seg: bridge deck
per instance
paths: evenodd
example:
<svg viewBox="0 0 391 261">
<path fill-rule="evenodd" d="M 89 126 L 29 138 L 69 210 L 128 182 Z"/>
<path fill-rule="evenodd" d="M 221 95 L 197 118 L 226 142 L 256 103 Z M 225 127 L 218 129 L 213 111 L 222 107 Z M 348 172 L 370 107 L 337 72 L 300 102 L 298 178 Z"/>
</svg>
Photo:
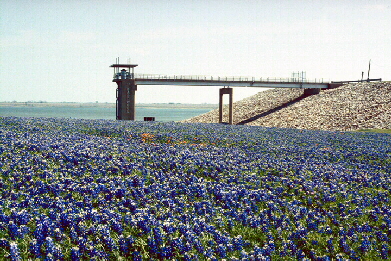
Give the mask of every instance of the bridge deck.
<svg viewBox="0 0 391 261">
<path fill-rule="evenodd" d="M 328 88 L 329 83 L 325 82 L 321 79 L 310 81 L 299 81 L 299 79 L 291 78 L 266 78 L 244 77 L 224 77 L 202 76 L 177 76 L 155 75 L 135 74 L 135 81 L 137 85 L 170 85 L 193 86 L 216 86 L 239 87 L 253 87 L 276 88 Z"/>
</svg>

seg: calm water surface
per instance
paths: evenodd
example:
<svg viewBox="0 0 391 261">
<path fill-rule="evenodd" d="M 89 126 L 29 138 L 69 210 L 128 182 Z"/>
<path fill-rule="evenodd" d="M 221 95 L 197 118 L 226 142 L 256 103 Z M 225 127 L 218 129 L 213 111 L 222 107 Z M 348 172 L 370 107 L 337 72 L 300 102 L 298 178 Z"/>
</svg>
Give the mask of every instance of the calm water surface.
<svg viewBox="0 0 391 261">
<path fill-rule="evenodd" d="M 0 106 L 0 116 L 34 117 L 49 117 L 68 118 L 91 119 L 110 119 L 115 120 L 115 115 L 116 111 L 115 108 L 97 107 L 64 107 L 52 106 L 34 107 L 24 106 L 26 107 L 18 106 Z M 136 107 L 136 120 L 143 121 L 144 117 L 155 117 L 155 121 L 178 121 L 190 118 L 207 112 L 214 108 L 196 108 L 192 107 L 186 108 L 176 108 L 173 106 L 168 105 L 165 107 L 161 105 L 157 107 Z"/>
</svg>

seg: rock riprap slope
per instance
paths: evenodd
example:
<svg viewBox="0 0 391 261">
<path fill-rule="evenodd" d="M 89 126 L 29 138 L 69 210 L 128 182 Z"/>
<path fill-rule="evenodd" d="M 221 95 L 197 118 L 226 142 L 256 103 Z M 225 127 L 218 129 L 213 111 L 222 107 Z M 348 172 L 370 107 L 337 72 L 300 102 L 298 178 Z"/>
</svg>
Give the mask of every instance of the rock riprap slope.
<svg viewBox="0 0 391 261">
<path fill-rule="evenodd" d="M 369 129 L 391 129 L 391 82 L 377 82 L 375 83 L 364 83 L 348 84 L 335 89 L 323 90 L 320 94 L 302 98 L 303 90 L 289 89 L 276 89 L 268 90 L 234 103 L 234 125 L 244 121 L 249 125 L 275 127 L 328 130 L 339 130 L 344 131 L 348 130 Z M 204 114 L 185 121 L 186 122 L 218 122 L 218 109 Z M 225 105 L 224 112 L 224 120 L 228 117 L 228 109 Z"/>
<path fill-rule="evenodd" d="M 271 89 L 259 93 L 244 99 L 233 104 L 233 109 L 234 113 L 233 118 L 233 123 L 237 124 L 243 121 L 274 109 L 275 108 L 287 103 L 298 98 L 303 95 L 303 90 L 299 89 Z M 206 113 L 183 121 L 184 122 L 191 122 L 214 123 L 218 123 L 219 119 L 219 113 L 218 109 Z M 223 109 L 223 121 L 228 122 L 228 105 L 225 105 Z"/>
</svg>

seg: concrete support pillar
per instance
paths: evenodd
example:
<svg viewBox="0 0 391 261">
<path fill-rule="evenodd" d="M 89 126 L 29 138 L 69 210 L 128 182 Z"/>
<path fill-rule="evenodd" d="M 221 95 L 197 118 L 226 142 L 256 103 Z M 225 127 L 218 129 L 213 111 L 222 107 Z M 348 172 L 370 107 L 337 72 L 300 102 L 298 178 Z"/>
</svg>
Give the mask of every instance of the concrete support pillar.
<svg viewBox="0 0 391 261">
<path fill-rule="evenodd" d="M 222 90 L 224 89 L 220 89 L 219 96 L 219 123 L 222 123 L 223 113 L 223 97 Z"/>
<path fill-rule="evenodd" d="M 137 89 L 137 85 L 135 85 L 135 81 L 132 79 L 121 79 L 123 80 L 116 81 L 118 86 L 117 90 L 116 113 L 116 119 L 119 120 L 135 120 L 135 92 Z"/>
<path fill-rule="evenodd" d="M 229 94 L 229 124 L 233 125 L 233 88 L 221 88 L 219 91 L 219 123 L 222 123 L 223 121 L 223 95 L 225 94 Z"/>
<path fill-rule="evenodd" d="M 230 88 L 229 99 L 229 124 L 232 125 L 233 123 L 233 90 L 234 89 Z"/>
</svg>

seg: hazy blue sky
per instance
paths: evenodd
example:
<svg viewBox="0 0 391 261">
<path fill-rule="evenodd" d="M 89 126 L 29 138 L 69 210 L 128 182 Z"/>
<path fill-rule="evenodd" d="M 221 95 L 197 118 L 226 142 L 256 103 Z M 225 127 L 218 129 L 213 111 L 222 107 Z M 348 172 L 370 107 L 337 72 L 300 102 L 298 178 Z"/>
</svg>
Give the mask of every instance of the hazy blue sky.
<svg viewBox="0 0 391 261">
<path fill-rule="evenodd" d="M 115 102 L 115 85 L 112 81 L 113 70 L 109 67 L 120 56 L 120 62 L 138 63 L 135 73 L 272 77 L 289 77 L 293 71 L 306 71 L 308 78 L 323 78 L 327 80 L 351 80 L 360 78 L 363 70 L 367 76 L 368 62 L 372 58 L 370 77 L 391 80 L 391 1 L 359 0 L 312 1 L 280 0 L 238 1 L 230 0 L 142 0 L 138 1 L 124 0 L 65 0 L 61 1 L 39 0 L 0 0 L 0 43 L 0 101 L 34 101 Z M 218 87 L 139 86 L 136 96 L 136 102 L 144 103 L 149 102 L 218 103 Z M 235 88 L 234 92 L 235 100 L 263 89 Z"/>
</svg>

